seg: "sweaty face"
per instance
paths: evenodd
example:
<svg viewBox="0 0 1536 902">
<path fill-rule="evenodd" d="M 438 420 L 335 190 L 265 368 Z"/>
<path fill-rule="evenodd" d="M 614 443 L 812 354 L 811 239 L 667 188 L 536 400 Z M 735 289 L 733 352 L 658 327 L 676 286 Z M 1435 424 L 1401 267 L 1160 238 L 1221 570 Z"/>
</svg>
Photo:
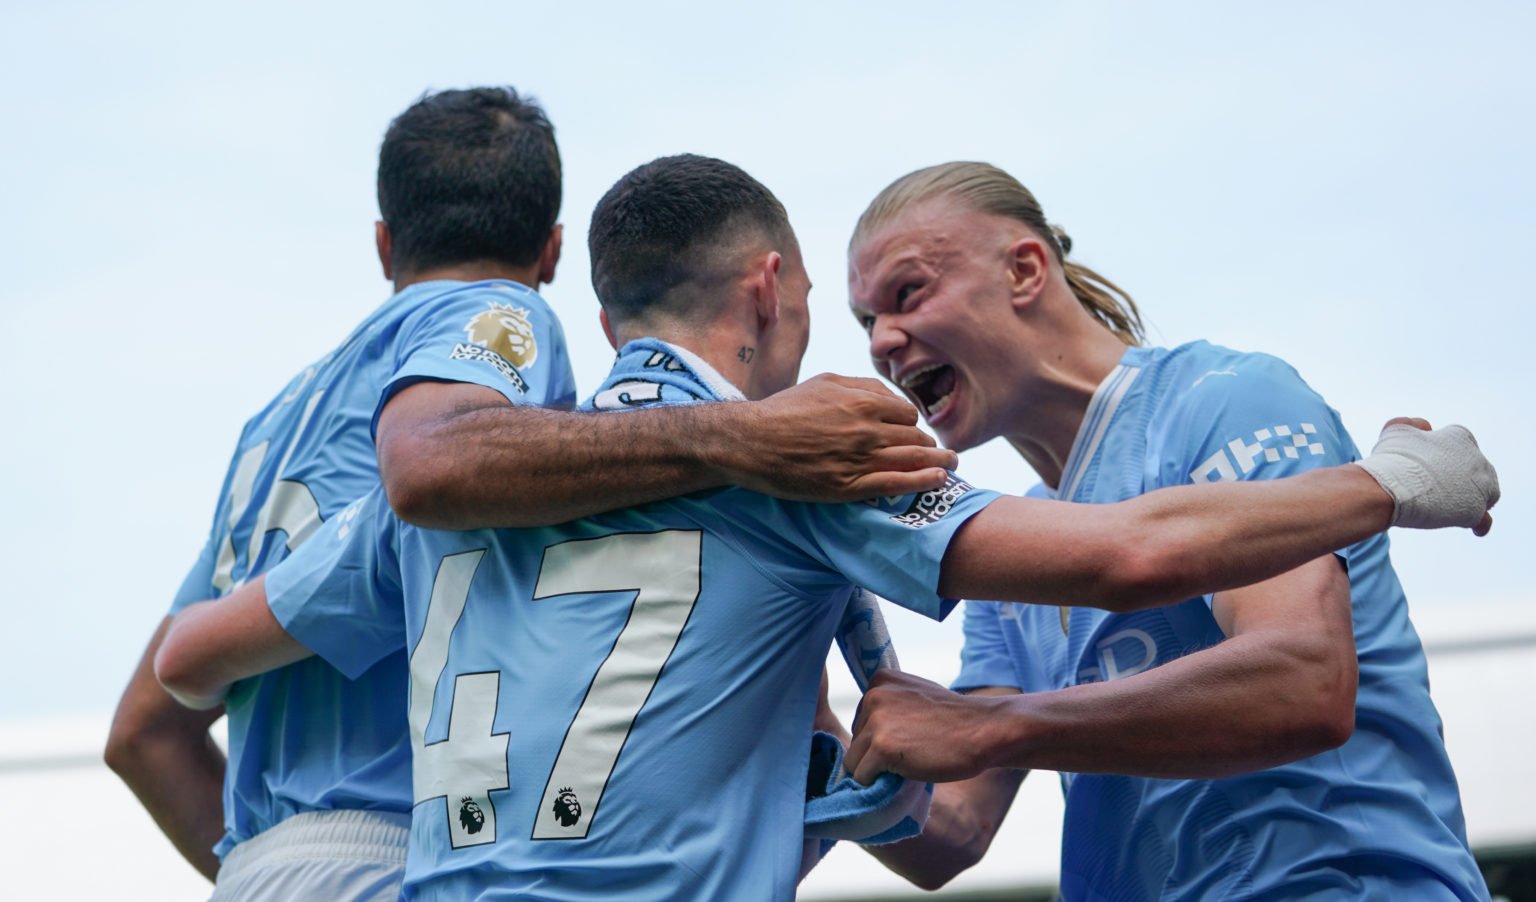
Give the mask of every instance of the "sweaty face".
<svg viewBox="0 0 1536 902">
<path fill-rule="evenodd" d="M 1004 432 L 1011 395 L 1008 362 L 1016 351 L 1008 340 L 1018 325 L 1012 302 L 1006 222 L 941 199 L 917 204 L 871 234 L 849 254 L 850 307 L 869 337 L 869 350 L 875 369 L 907 395 L 946 446 L 961 451 Z"/>
</svg>

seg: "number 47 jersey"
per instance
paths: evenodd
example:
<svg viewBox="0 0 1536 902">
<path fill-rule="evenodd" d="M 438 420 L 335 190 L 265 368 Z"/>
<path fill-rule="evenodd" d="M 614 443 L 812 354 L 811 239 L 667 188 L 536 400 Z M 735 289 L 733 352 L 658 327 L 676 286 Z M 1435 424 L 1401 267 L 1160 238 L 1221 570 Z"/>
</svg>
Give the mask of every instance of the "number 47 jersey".
<svg viewBox="0 0 1536 902">
<path fill-rule="evenodd" d="M 941 559 L 957 527 L 997 496 L 952 478 L 949 490 L 875 504 L 827 505 L 788 503 L 736 488 L 706 493 L 542 529 L 447 532 L 417 529 L 396 519 L 377 490 L 344 513 L 267 577 L 268 603 L 288 632 L 348 675 L 405 646 L 410 653 L 409 718 L 413 742 L 415 799 L 405 893 L 411 898 L 670 899 L 791 899 L 801 855 L 807 757 L 820 672 L 840 615 L 855 584 L 938 619 L 954 605 L 936 594 Z"/>
</svg>

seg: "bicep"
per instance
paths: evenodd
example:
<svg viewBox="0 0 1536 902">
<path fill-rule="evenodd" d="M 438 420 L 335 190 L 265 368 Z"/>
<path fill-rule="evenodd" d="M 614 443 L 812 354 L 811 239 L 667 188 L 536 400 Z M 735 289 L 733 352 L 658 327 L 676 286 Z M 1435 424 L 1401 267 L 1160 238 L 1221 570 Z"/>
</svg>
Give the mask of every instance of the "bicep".
<svg viewBox="0 0 1536 902">
<path fill-rule="evenodd" d="M 1127 550 L 1113 536 L 1135 535 L 1129 516 L 1135 512 L 1124 505 L 1083 505 L 1029 498 L 1000 497 L 961 526 L 945 553 L 939 583 L 940 593 L 948 597 L 982 598 L 1037 603 L 1056 603 L 1065 598 L 1100 597 L 1099 579 L 1126 563 Z"/>
<path fill-rule="evenodd" d="M 1227 637 L 1264 632 L 1308 635 L 1326 639 L 1332 644 L 1348 647 L 1353 655 L 1353 630 L 1350 585 L 1345 565 L 1337 555 L 1326 555 L 1271 579 L 1242 588 L 1220 592 L 1212 597 L 1211 608 L 1216 621 Z"/>
<path fill-rule="evenodd" d="M 1284 761 L 1334 748 L 1348 740 L 1354 729 L 1358 674 L 1349 579 L 1341 558 L 1328 554 L 1264 582 L 1214 595 L 1211 612 L 1228 639 L 1219 645 L 1237 653 L 1242 669 L 1237 681 L 1261 693 L 1277 748 L 1290 743 L 1294 753 L 1286 755 Z"/>
</svg>

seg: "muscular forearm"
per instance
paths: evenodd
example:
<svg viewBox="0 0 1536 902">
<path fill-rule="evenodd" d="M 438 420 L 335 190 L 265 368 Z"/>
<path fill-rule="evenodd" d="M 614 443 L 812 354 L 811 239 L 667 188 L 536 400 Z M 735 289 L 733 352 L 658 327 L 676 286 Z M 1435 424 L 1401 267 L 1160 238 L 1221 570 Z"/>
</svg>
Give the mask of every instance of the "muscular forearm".
<svg viewBox="0 0 1536 902">
<path fill-rule="evenodd" d="M 391 504 L 402 518 L 421 526 L 458 529 L 547 525 L 729 484 L 796 500 L 843 501 L 928 490 L 942 485 L 956 458 L 916 427 L 916 410 L 872 381 L 822 375 L 762 401 L 704 404 L 603 413 L 576 413 L 510 406 L 490 389 L 455 383 L 419 383 L 392 397 L 380 415 L 378 435 L 379 470 Z"/>
<path fill-rule="evenodd" d="M 1123 613 L 1261 581 L 1389 528 L 1394 502 L 1367 473 L 1355 466 L 1342 466 L 1271 482 L 1186 486 L 1164 489 L 1114 505 L 1085 505 L 1001 498 L 964 525 L 945 556 L 939 590 L 947 596 L 1045 603 L 1071 602 Z"/>
<path fill-rule="evenodd" d="M 1285 480 L 1182 487 L 1150 493 L 1126 503 L 1133 510 L 1134 522 L 1121 527 L 1127 531 L 1107 535 L 1136 536 L 1141 566 L 1131 568 L 1135 580 L 1121 610 L 1130 610 L 1260 582 L 1386 530 L 1390 526 L 1394 502 L 1364 470 L 1352 465 L 1313 471 Z M 1151 597 L 1137 598 L 1145 588 Z"/>
<path fill-rule="evenodd" d="M 419 525 L 442 528 L 512 527 L 546 525 L 728 484 L 731 480 L 730 459 L 751 411 L 745 404 L 718 404 L 606 414 L 560 412 L 527 407 L 495 407 L 461 413 L 379 447 L 381 471 L 391 504 L 402 518 Z"/>
<path fill-rule="evenodd" d="M 1349 724 L 1315 716 L 1325 700 L 1345 692 L 1352 701 L 1354 672 L 1314 657 L 1316 645 L 1284 647 L 1256 636 L 1237 636 L 1209 649 L 1120 680 L 1075 686 L 1056 691 L 985 700 L 995 707 L 989 718 L 995 729 L 990 760 L 1000 765 L 1085 773 L 1111 773 L 1173 779 L 1211 779 L 1276 766 L 1316 754 L 1347 740 Z"/>
<path fill-rule="evenodd" d="M 156 681 L 152 663 L 171 621 L 167 618 L 155 633 L 137 665 L 117 709 L 108 737 L 104 757 L 108 766 L 122 778 L 175 847 L 192 866 L 211 880 L 220 866 L 211 849 L 223 833 L 222 786 L 226 759 L 207 733 L 210 726 L 223 713 L 221 708 L 195 712 L 177 704 Z"/>
<path fill-rule="evenodd" d="M 223 754 L 205 730 L 195 734 L 144 735 L 136 740 L 132 749 L 123 752 L 112 761 L 113 769 L 136 796 L 157 825 L 178 851 L 197 871 L 210 880 L 215 879 L 220 863 L 212 850 L 223 834 L 222 787 L 226 762 Z"/>
</svg>

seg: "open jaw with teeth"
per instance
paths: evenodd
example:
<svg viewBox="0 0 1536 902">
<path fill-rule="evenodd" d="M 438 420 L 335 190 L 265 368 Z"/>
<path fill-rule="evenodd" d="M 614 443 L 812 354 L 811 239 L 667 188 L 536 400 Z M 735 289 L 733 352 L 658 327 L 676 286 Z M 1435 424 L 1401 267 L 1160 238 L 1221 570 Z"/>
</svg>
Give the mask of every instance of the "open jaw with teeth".
<svg viewBox="0 0 1536 902">
<path fill-rule="evenodd" d="M 946 364 L 937 364 L 908 375 L 902 379 L 901 385 L 918 403 L 927 417 L 931 419 L 937 416 L 947 408 L 956 385 L 956 375 L 952 367 Z"/>
</svg>

